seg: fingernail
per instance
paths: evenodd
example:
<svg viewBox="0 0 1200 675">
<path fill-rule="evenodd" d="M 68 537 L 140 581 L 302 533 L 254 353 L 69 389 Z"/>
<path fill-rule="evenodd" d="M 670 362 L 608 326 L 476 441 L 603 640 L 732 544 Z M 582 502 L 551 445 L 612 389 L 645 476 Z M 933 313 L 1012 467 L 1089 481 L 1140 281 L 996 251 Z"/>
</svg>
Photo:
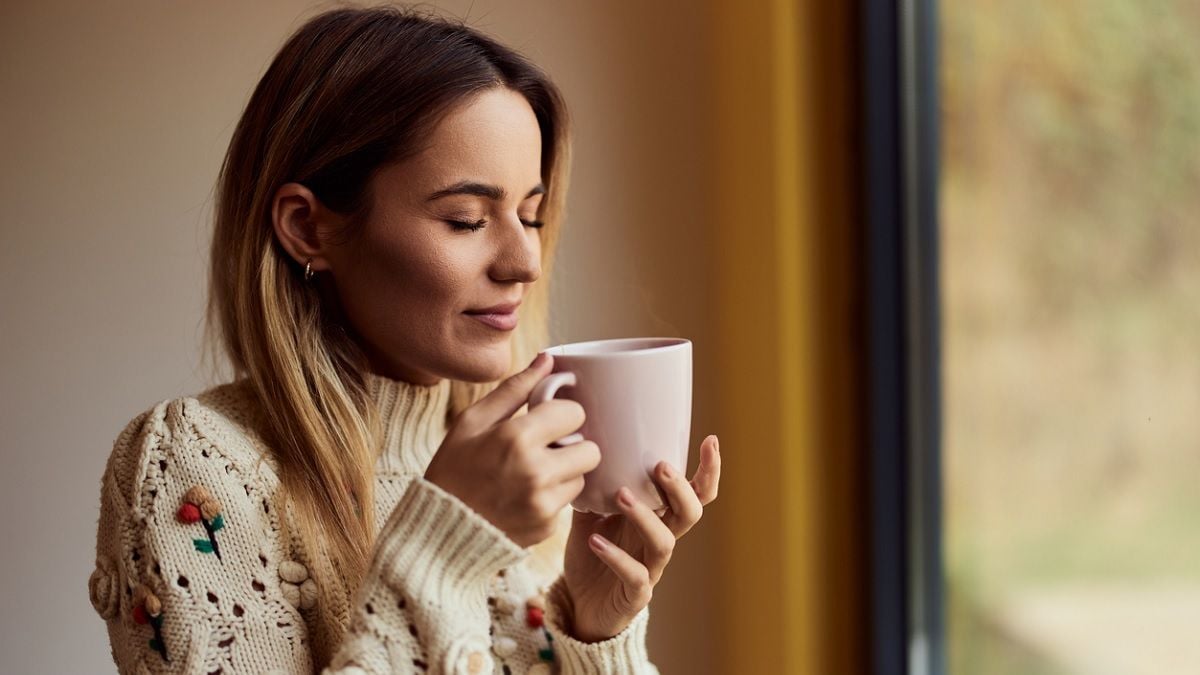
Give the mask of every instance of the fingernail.
<svg viewBox="0 0 1200 675">
<path fill-rule="evenodd" d="M 606 543 L 602 537 L 598 534 L 594 534 L 589 538 L 589 542 L 595 547 L 599 549 L 606 549 Z"/>
<path fill-rule="evenodd" d="M 535 369 L 540 366 L 545 362 L 547 356 L 545 352 L 540 352 L 530 364 L 529 369 Z"/>
<path fill-rule="evenodd" d="M 715 436 L 714 437 L 714 450 L 719 453 L 719 438 Z"/>
<path fill-rule="evenodd" d="M 670 464 L 663 463 L 662 468 L 662 475 L 667 478 L 675 478 L 675 473 L 673 469 Z"/>
</svg>

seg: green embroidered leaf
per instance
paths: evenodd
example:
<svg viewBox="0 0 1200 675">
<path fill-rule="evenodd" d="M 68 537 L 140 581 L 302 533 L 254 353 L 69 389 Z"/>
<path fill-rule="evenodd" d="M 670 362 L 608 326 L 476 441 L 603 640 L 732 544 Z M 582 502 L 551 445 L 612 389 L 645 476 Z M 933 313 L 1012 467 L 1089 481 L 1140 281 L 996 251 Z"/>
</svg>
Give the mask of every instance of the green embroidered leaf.
<svg viewBox="0 0 1200 675">
<path fill-rule="evenodd" d="M 540 649 L 539 652 L 539 658 L 544 661 L 550 662 L 554 660 L 554 651 L 551 649 Z"/>
<path fill-rule="evenodd" d="M 212 543 L 206 539 L 195 539 L 193 540 L 196 550 L 205 553 L 213 553 L 213 548 Z"/>
<path fill-rule="evenodd" d="M 156 639 L 149 639 L 149 644 L 150 648 L 160 652 L 161 653 L 163 651 L 161 643 Z"/>
<path fill-rule="evenodd" d="M 217 514 L 213 519 L 210 526 L 212 531 L 215 532 L 222 529 L 224 527 L 223 514 Z"/>
</svg>

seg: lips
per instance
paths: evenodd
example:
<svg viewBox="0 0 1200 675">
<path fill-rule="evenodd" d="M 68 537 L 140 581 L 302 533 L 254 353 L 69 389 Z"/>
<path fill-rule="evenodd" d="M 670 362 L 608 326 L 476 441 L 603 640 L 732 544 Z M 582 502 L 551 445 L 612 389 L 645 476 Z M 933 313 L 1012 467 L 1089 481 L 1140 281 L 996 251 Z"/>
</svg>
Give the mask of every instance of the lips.
<svg viewBox="0 0 1200 675">
<path fill-rule="evenodd" d="M 495 305 L 491 307 L 466 311 L 465 314 L 492 328 L 503 331 L 510 331 L 516 327 L 517 323 L 516 311 L 520 304 L 519 300 L 518 302 Z"/>
<path fill-rule="evenodd" d="M 521 303 L 518 301 L 514 302 L 494 305 L 490 307 L 468 310 L 465 312 L 469 314 L 510 314 L 515 312 Z"/>
</svg>

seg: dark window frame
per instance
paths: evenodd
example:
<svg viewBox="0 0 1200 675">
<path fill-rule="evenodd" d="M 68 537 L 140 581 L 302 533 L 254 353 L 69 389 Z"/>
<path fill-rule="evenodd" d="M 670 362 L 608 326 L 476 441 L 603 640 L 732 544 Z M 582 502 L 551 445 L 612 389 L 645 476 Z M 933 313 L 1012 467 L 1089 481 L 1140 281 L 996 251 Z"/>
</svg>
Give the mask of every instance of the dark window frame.
<svg viewBox="0 0 1200 675">
<path fill-rule="evenodd" d="M 861 85 L 865 214 L 864 266 L 866 297 L 868 433 L 867 437 L 871 672 L 881 675 L 941 675 L 946 672 L 943 598 L 941 464 L 940 305 L 938 274 L 938 176 L 937 5 L 935 0 L 901 0 L 897 3 L 864 1 L 861 6 Z"/>
</svg>

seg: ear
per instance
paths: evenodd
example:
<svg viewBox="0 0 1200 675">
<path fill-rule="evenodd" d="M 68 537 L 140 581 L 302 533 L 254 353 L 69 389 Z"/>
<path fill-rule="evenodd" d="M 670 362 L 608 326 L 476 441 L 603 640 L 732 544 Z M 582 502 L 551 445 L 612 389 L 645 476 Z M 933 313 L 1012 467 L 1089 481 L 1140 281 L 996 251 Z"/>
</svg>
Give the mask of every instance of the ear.
<svg viewBox="0 0 1200 675">
<path fill-rule="evenodd" d="M 341 224 L 337 216 L 326 209 L 310 189 L 299 183 L 292 182 L 282 185 L 276 192 L 272 206 L 272 217 L 275 234 L 281 245 L 296 262 L 303 266 L 311 259 L 311 267 L 314 272 L 330 269 L 331 246 L 323 235 L 338 228 Z"/>
</svg>

